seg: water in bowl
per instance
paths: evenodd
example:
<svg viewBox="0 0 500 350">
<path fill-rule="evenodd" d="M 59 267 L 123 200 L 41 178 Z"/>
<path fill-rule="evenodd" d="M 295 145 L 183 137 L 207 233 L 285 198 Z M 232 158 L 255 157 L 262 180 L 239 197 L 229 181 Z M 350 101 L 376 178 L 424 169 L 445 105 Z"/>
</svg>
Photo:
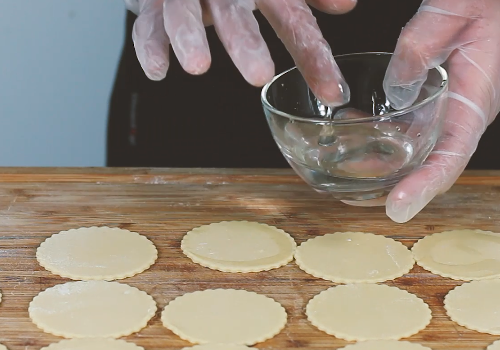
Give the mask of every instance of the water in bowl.
<svg viewBox="0 0 500 350">
<path fill-rule="evenodd" d="M 390 179 L 396 181 L 404 174 L 399 174 L 400 170 L 407 169 L 413 157 L 414 151 L 413 140 L 402 132 L 402 126 L 382 123 L 350 125 L 346 126 L 318 125 L 290 122 L 284 126 L 282 143 L 278 138 L 278 144 L 287 159 L 297 172 L 306 179 L 316 184 L 316 190 L 327 191 L 330 186 L 338 192 L 343 186 L 348 193 L 354 183 L 369 190 L 371 186 L 380 188 L 380 182 Z"/>
</svg>

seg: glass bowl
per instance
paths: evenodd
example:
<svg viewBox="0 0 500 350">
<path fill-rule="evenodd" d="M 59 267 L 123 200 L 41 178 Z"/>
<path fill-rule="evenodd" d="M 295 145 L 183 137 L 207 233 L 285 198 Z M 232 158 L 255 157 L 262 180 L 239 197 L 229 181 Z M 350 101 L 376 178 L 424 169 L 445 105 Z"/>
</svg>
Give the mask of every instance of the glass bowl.
<svg viewBox="0 0 500 350">
<path fill-rule="evenodd" d="M 391 57 L 391 53 L 357 53 L 334 57 L 350 88 L 351 96 L 349 103 L 332 109 L 322 104 L 314 95 L 296 67 L 278 75 L 263 88 L 261 96 L 264 112 L 273 136 L 282 153 L 296 173 L 316 191 L 329 193 L 340 200 L 361 201 L 383 197 L 405 176 L 423 163 L 435 145 L 441 131 L 447 105 L 448 75 L 441 66 L 431 70 L 416 101 L 406 109 L 396 110 L 391 107 L 383 88 L 383 80 Z"/>
</svg>

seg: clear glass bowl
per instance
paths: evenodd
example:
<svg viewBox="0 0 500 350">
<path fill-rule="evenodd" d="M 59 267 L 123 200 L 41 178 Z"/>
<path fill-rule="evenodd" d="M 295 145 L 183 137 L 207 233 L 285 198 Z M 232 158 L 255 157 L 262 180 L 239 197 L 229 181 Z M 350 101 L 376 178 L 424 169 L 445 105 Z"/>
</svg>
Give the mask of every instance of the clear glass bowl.
<svg viewBox="0 0 500 350">
<path fill-rule="evenodd" d="M 297 69 L 293 68 L 277 76 L 263 88 L 261 96 L 265 114 L 273 136 L 282 153 L 298 175 L 315 190 L 333 194 L 335 198 L 353 201 L 361 201 L 385 196 L 403 177 L 422 164 L 432 150 L 441 131 L 447 105 L 448 75 L 442 67 L 431 70 L 418 98 L 411 107 L 401 110 L 394 110 L 387 99 L 383 87 L 383 79 L 391 57 L 391 53 L 358 53 L 338 56 L 336 61 L 350 88 L 351 94 L 350 103 L 332 110 L 318 101 Z"/>
</svg>

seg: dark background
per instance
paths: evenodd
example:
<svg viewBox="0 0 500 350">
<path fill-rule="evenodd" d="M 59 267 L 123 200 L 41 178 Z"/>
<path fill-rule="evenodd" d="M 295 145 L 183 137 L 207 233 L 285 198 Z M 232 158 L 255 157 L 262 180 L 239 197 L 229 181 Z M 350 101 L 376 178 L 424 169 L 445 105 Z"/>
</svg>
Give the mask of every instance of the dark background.
<svg viewBox="0 0 500 350">
<path fill-rule="evenodd" d="M 171 66 L 166 79 L 160 82 L 150 81 L 144 74 L 135 55 L 131 35 L 135 15 L 128 13 L 126 37 L 109 109 L 107 166 L 169 167 L 289 167 L 271 136 L 260 103 L 260 89 L 250 86 L 241 76 L 226 53 L 213 28 L 206 28 L 212 56 L 212 65 L 208 73 L 201 76 L 192 76 L 184 72 L 171 52 Z M 401 30 L 418 9 L 421 0 L 358 0 L 358 6 L 349 14 L 337 16 L 328 15 L 313 11 L 326 39 L 331 45 L 334 55 L 357 52 L 376 51 L 393 52 Z M 469 169 L 500 169 L 500 157 L 496 151 L 500 143 L 495 137 L 499 130 L 498 123 L 494 123 L 482 138 L 479 148 L 469 164 Z M 294 66 L 292 59 L 263 16 L 257 11 L 256 15 L 263 35 L 270 49 L 278 73 Z"/>
</svg>

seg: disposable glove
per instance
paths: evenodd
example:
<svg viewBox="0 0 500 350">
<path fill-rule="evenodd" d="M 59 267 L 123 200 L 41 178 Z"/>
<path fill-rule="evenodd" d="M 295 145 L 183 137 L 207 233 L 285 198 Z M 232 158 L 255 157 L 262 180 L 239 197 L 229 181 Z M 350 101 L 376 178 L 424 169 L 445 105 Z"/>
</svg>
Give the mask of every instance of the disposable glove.
<svg viewBox="0 0 500 350">
<path fill-rule="evenodd" d="M 423 209 L 434 197 L 447 191 L 454 183 L 463 171 L 476 149 L 481 136 L 500 110 L 500 0 L 424 0 L 416 15 L 403 30 L 385 78 L 384 88 L 392 105 L 399 109 L 411 105 L 417 96 L 429 70 L 443 63 L 449 74 L 449 105 L 442 133 L 434 149 L 424 164 L 401 181 L 390 193 L 385 203 L 387 215 L 393 220 L 400 223 L 407 222 Z"/>
<path fill-rule="evenodd" d="M 267 46 L 260 33 L 258 23 L 253 14 L 254 9 L 259 9 L 270 23 L 294 60 L 316 97 L 326 105 L 337 106 L 346 103 L 350 97 L 350 91 L 333 57 L 330 47 L 324 38 L 310 9 L 305 0 L 125 0 L 128 8 L 136 12 L 138 16 L 134 26 L 133 39 L 138 59 L 146 75 L 153 80 L 161 80 L 165 78 L 169 65 L 169 46 L 171 45 L 176 56 L 185 71 L 192 74 L 202 74 L 208 70 L 211 62 L 211 57 L 204 26 L 213 24 L 222 43 L 244 78 L 252 85 L 261 86 L 270 81 L 275 74 L 274 65 Z M 346 13 L 355 6 L 357 0 L 308 0 L 309 4 L 329 13 Z"/>
</svg>

